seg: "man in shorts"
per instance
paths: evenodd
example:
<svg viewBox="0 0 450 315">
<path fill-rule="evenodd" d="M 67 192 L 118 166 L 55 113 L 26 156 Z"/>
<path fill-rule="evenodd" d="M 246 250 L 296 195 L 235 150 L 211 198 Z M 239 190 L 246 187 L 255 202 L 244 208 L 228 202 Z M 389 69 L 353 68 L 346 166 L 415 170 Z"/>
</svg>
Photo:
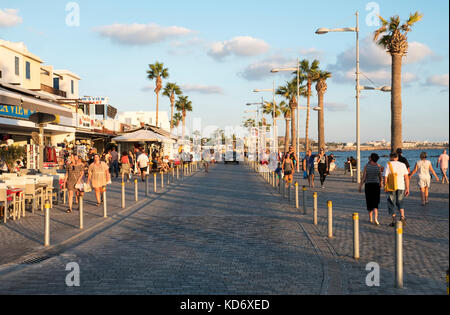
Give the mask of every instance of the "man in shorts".
<svg viewBox="0 0 450 315">
<path fill-rule="evenodd" d="M 310 187 L 314 188 L 314 180 L 315 172 L 314 174 L 315 160 L 316 155 L 312 155 L 312 151 L 310 150 L 308 150 L 306 155 L 303 161 L 303 171 L 306 171 L 309 184 L 309 188 Z"/>
<path fill-rule="evenodd" d="M 443 175 L 442 183 L 449 183 L 449 180 L 447 176 L 447 173 L 449 161 L 449 157 L 446 150 L 444 150 L 442 155 L 439 158 L 437 164 L 437 168 L 441 167 L 440 168 Z"/>
<path fill-rule="evenodd" d="M 205 149 L 202 155 L 203 164 L 205 168 L 205 173 L 209 173 L 209 163 L 211 159 L 210 155 L 210 151 Z"/>
<path fill-rule="evenodd" d="M 149 160 L 148 156 L 143 152 L 145 150 L 141 150 L 141 153 L 137 159 L 137 162 L 140 169 L 141 177 L 142 181 L 146 181 L 145 180 L 146 173 L 148 168 Z"/>
</svg>

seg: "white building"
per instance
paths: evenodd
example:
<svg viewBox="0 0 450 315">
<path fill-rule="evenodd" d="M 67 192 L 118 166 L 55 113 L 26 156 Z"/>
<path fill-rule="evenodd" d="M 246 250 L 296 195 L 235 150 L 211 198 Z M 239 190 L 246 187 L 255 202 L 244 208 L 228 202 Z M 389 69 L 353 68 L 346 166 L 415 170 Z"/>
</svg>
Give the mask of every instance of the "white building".
<svg viewBox="0 0 450 315">
<path fill-rule="evenodd" d="M 139 111 L 137 112 L 125 112 L 119 113 L 118 117 L 118 121 L 121 123 L 131 125 L 136 127 L 140 127 L 141 123 L 144 123 L 150 125 L 155 126 L 156 122 L 156 111 L 150 112 Z M 168 112 L 164 111 L 159 111 L 158 116 L 158 127 L 169 132 L 170 132 L 170 123 L 169 116 Z"/>
</svg>

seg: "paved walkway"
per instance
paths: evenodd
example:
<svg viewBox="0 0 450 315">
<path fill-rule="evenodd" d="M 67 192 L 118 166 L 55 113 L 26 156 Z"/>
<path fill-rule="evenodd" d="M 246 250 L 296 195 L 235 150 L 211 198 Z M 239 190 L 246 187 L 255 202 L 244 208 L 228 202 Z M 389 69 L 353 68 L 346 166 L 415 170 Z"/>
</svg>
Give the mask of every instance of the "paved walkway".
<svg viewBox="0 0 450 315">
<path fill-rule="evenodd" d="M 219 294 L 319 294 L 328 292 L 328 278 L 322 260 L 312 242 L 300 224 L 295 210 L 280 202 L 280 197 L 270 191 L 261 180 L 245 167 L 219 164 L 212 168 L 209 174 L 199 173 L 172 186 L 164 193 L 127 211 L 120 213 L 86 235 L 70 242 L 59 252 L 54 252 L 52 257 L 38 264 L 21 266 L 20 270 L 0 275 L 0 294 Z M 81 287 L 67 287 L 64 280 L 69 272 L 64 269 L 69 262 L 76 262 L 80 265 Z M 100 215 L 95 210 L 92 215 Z"/>
<path fill-rule="evenodd" d="M 344 294 L 446 294 L 446 271 L 449 267 L 449 185 L 433 182 L 430 194 L 430 204 L 425 207 L 421 207 L 420 192 L 416 183 L 417 179 L 413 178 L 411 182 L 411 196 L 406 199 L 405 203 L 406 215 L 408 220 L 404 232 L 404 289 L 400 290 L 394 289 L 394 229 L 388 226 L 391 221 L 387 208 L 387 198 L 383 192 L 381 198 L 379 227 L 369 224 L 364 193 L 358 193 L 358 185 L 352 182 L 349 175 L 343 176 L 343 171 L 339 170 L 332 176 L 328 177 L 324 190 L 320 188 L 320 182 L 317 178 L 315 184 L 319 188 L 309 189 L 307 195 L 308 214 L 300 216 L 300 221 L 311 237 L 322 243 L 319 247 L 326 253 L 333 253 L 333 257 L 339 262 L 339 267 L 334 266 L 334 270 L 339 270 L 340 291 Z M 352 215 L 355 211 L 360 214 L 360 260 L 356 262 L 353 258 L 353 224 Z M 381 269 L 380 278 L 380 287 L 368 287 L 365 280 L 368 273 L 365 269 L 368 262 L 375 262 L 379 264 Z M 333 219 L 334 239 L 327 239 L 327 200 L 333 200 Z M 318 194 L 318 226 L 314 226 L 312 213 L 313 201 L 312 194 L 315 190 Z M 299 182 L 299 186 L 308 185 L 307 181 L 297 175 L 295 179 Z M 295 207 L 294 202 L 290 205 L 284 200 L 287 207 Z"/>
</svg>

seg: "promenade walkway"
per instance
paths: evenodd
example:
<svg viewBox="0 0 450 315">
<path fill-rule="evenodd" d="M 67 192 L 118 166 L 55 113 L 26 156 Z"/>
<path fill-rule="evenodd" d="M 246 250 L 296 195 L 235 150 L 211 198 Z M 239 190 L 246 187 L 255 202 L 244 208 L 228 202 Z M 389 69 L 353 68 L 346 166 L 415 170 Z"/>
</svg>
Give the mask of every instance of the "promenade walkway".
<svg viewBox="0 0 450 315">
<path fill-rule="evenodd" d="M 315 182 L 316 188 L 308 188 L 307 201 L 308 215 L 303 215 L 303 204 L 300 205 L 299 218 L 302 225 L 324 253 L 332 253 L 332 257 L 338 262 L 338 266 L 333 266 L 334 270 L 340 270 L 339 281 L 337 290 L 344 294 L 446 294 L 446 272 L 449 267 L 449 185 L 433 182 L 430 194 L 430 204 L 425 207 L 421 206 L 420 193 L 414 176 L 411 182 L 411 196 L 405 200 L 406 215 L 408 220 L 404 232 L 404 289 L 399 290 L 394 288 L 394 228 L 388 226 L 391 221 L 387 208 L 387 196 L 382 191 L 380 210 L 380 220 L 381 226 L 376 226 L 369 223 L 366 209 L 364 193 L 359 193 L 357 184 L 353 183 L 349 175 L 343 176 L 343 170 L 337 170 L 332 176 L 328 177 L 324 189 L 320 189 L 320 182 L 318 177 Z M 358 262 L 353 259 L 353 223 L 352 216 L 355 212 L 360 214 L 360 258 Z M 379 287 L 367 287 L 366 282 L 366 277 L 370 271 L 366 271 L 366 265 L 370 262 L 377 262 L 381 268 Z M 327 239 L 327 200 L 333 200 L 333 239 Z M 313 192 L 318 192 L 318 226 L 313 226 Z M 298 182 L 300 187 L 309 183 L 297 174 L 294 180 Z M 290 206 L 287 200 L 283 200 L 287 208 L 295 208 L 294 194 Z M 267 189 L 277 192 L 267 185 Z M 302 196 L 300 188 L 300 202 Z"/>
<path fill-rule="evenodd" d="M 264 183 L 246 167 L 220 164 L 210 169 L 210 174 L 200 172 L 170 187 L 166 191 L 135 207 L 119 214 L 84 236 L 67 243 L 61 251 L 52 253 L 49 258 L 37 264 L 22 266 L 21 270 L 0 274 L 0 294 L 24 293 L 29 294 L 239 294 L 314 294 L 327 293 L 328 283 L 321 260 L 314 246 L 299 223 L 297 213 L 281 203 L 279 198 L 265 187 Z M 68 273 L 65 269 L 68 262 L 76 262 L 80 265 L 81 287 L 66 287 L 65 278 Z M 10 247 L 2 247 L 2 252 L 8 251 Z M 92 215 L 99 215 L 96 209 Z"/>
</svg>

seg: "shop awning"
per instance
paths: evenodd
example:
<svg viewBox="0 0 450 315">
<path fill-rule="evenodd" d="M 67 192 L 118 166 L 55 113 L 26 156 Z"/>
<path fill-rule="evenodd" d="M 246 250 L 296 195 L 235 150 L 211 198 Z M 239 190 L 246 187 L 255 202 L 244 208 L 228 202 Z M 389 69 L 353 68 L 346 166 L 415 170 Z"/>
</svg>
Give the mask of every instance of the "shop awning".
<svg viewBox="0 0 450 315">
<path fill-rule="evenodd" d="M 66 117 L 72 117 L 72 112 L 71 110 L 60 105 L 36 98 L 37 97 L 28 96 L 5 89 L 0 87 L 0 104 L 5 105 L 22 106 L 22 108 L 43 113 L 63 116 Z"/>
<path fill-rule="evenodd" d="M 153 132 L 149 130 L 138 130 L 138 131 L 126 134 L 123 135 L 112 139 L 113 141 L 118 142 L 163 142 L 168 139 L 164 137 Z"/>
</svg>

